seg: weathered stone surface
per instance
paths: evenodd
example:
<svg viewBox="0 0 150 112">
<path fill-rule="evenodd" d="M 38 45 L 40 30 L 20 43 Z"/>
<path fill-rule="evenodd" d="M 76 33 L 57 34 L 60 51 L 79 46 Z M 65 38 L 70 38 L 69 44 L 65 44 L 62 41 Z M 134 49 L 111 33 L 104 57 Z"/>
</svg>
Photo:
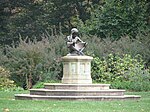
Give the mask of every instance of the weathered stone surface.
<svg viewBox="0 0 150 112">
<path fill-rule="evenodd" d="M 31 89 L 30 92 L 31 95 L 38 95 L 53 96 L 123 96 L 125 91 L 125 90 L 110 89 L 108 90 L 57 90 L 41 89 Z"/>
<path fill-rule="evenodd" d="M 22 94 L 18 94 L 20 95 L 15 95 L 15 99 L 24 100 L 69 100 L 73 101 L 71 100 L 86 101 L 104 101 L 119 100 L 130 100 L 128 99 L 135 100 L 139 100 L 140 96 L 131 95 L 117 96 L 44 96 L 38 95 Z"/>
<path fill-rule="evenodd" d="M 65 84 L 92 84 L 91 73 L 91 61 L 93 58 L 94 57 L 86 56 L 64 56 L 63 58 L 62 56 L 63 64 L 63 74 L 62 83 Z"/>
<path fill-rule="evenodd" d="M 111 84 L 68 84 L 54 83 L 45 83 L 44 86 L 45 89 L 56 90 L 108 90 L 110 85 Z"/>
</svg>

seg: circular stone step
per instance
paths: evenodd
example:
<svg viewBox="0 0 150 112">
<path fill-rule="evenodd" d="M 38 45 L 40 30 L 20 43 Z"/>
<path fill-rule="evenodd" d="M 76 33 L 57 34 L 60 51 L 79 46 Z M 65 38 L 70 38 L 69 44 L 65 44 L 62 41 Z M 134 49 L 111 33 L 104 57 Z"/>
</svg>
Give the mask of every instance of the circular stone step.
<svg viewBox="0 0 150 112">
<path fill-rule="evenodd" d="M 103 101 L 118 100 L 128 100 L 130 99 L 135 100 L 139 100 L 141 96 L 136 95 L 132 95 L 116 96 L 42 96 L 38 95 L 22 94 L 16 94 L 15 97 L 15 99 L 20 100 L 72 100 L 87 101 Z"/>
<path fill-rule="evenodd" d="M 111 84 L 68 84 L 54 83 L 56 84 L 52 83 L 45 83 L 44 85 L 45 89 L 58 90 L 108 90 L 110 85 Z"/>
<path fill-rule="evenodd" d="M 123 96 L 125 91 L 125 90 L 110 89 L 108 90 L 57 90 L 41 89 L 30 89 L 30 94 L 33 95 L 53 96 L 110 96 L 108 95 L 113 96 Z"/>
</svg>

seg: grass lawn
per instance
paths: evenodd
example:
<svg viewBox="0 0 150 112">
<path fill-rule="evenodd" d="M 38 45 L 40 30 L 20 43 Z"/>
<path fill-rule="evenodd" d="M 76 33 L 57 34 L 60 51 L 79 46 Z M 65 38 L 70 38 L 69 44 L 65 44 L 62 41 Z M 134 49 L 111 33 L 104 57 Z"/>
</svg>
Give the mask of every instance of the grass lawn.
<svg viewBox="0 0 150 112">
<path fill-rule="evenodd" d="M 14 100 L 14 94 L 19 93 L 27 93 L 27 91 L 17 92 L 4 92 L 0 91 L 0 112 L 150 112 L 150 92 L 127 92 L 127 94 L 131 94 L 140 95 L 143 97 L 138 101 L 131 100 L 123 101 L 41 101 L 23 100 Z"/>
</svg>

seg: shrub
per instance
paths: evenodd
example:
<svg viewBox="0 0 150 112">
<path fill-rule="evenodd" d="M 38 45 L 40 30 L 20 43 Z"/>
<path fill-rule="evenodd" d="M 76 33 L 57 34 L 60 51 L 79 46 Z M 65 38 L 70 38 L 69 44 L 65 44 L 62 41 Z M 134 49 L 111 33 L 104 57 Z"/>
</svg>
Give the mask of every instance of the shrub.
<svg viewBox="0 0 150 112">
<path fill-rule="evenodd" d="M 94 59 L 92 65 L 92 76 L 93 80 L 96 80 L 98 82 L 112 82 L 117 80 L 122 81 L 127 81 L 132 77 L 136 74 L 131 74 L 130 70 L 137 68 L 139 69 L 143 69 L 144 67 L 144 63 L 140 56 L 138 56 L 134 58 L 133 59 L 130 55 L 126 54 L 121 57 L 122 56 L 110 54 L 109 53 L 108 57 L 104 57 L 106 58 L 101 59 L 98 57 L 94 57 Z"/>
<path fill-rule="evenodd" d="M 138 68 L 136 68 L 131 70 L 127 73 L 132 74 L 133 77 L 129 77 L 131 78 L 127 81 L 122 81 L 116 80 L 118 81 L 111 82 L 111 88 L 124 89 L 126 89 L 134 91 L 150 91 L 150 84 L 149 86 L 150 78 L 150 72 L 147 70 L 142 70 Z"/>
<path fill-rule="evenodd" d="M 101 59 L 98 57 L 94 57 L 94 59 L 92 63 L 92 77 L 94 81 L 104 83 L 111 83 L 111 88 L 124 89 L 126 89 L 136 91 L 149 91 L 150 89 L 150 84 L 149 86 L 150 78 L 150 73 L 149 69 L 145 69 L 144 66 L 144 62 L 139 54 L 135 57 L 133 59 L 130 55 L 126 54 L 121 57 L 120 55 L 114 55 L 110 54 L 109 56 L 102 59 Z"/>
<path fill-rule="evenodd" d="M 38 82 L 32 87 L 35 88 L 44 88 L 44 82 Z"/>
<path fill-rule="evenodd" d="M 10 73 L 9 71 L 4 68 L 5 67 L 0 66 L 0 90 L 6 90 L 7 89 L 16 87 L 17 86 L 13 83 L 15 82 L 9 79 Z"/>
<path fill-rule="evenodd" d="M 44 88 L 44 83 L 60 83 L 60 81 L 56 80 L 49 80 L 42 82 L 40 81 L 36 83 L 33 87 L 34 88 Z"/>
<path fill-rule="evenodd" d="M 115 88 L 116 89 L 120 89 L 133 90 L 131 88 L 132 84 L 131 86 L 131 81 L 121 81 L 117 80 L 113 82 L 110 82 L 111 84 L 110 88 L 114 88 L 113 89 Z"/>
<path fill-rule="evenodd" d="M 96 36 L 83 36 L 83 39 L 87 41 L 88 45 L 86 49 L 85 48 L 89 55 L 89 51 L 91 56 L 93 54 L 99 57 L 101 59 L 102 57 L 106 57 L 110 54 L 118 54 L 116 53 L 123 54 L 129 54 L 133 57 L 134 57 L 139 54 L 141 55 L 143 60 L 147 63 L 146 64 L 147 68 L 150 64 L 150 43 L 150 33 L 147 31 L 144 32 L 146 33 L 139 33 L 136 38 L 137 39 L 131 39 L 127 36 L 125 36 L 120 39 L 116 41 L 111 41 L 111 40 L 107 38 L 108 39 L 101 39 Z"/>
<path fill-rule="evenodd" d="M 4 65 L 11 71 L 11 77 L 16 83 L 18 85 L 25 88 L 30 88 L 40 80 L 41 81 L 46 80 L 61 79 L 62 73 L 61 55 L 63 55 L 64 54 L 66 50 L 66 46 L 64 46 L 64 39 L 58 36 L 53 37 L 55 36 L 44 35 L 42 41 L 36 41 L 38 40 L 30 41 L 29 39 L 25 39 L 25 40 L 20 39 L 20 42 L 16 48 L 16 46 L 8 47 L 7 48 L 6 53 L 7 59 L 5 60 L 1 60 L 4 62 L 0 62 Z M 48 75 L 53 75 L 51 76 L 46 76 Z"/>
<path fill-rule="evenodd" d="M 150 91 L 150 84 L 149 86 L 150 78 L 150 73 L 148 69 L 146 70 L 139 69 L 138 67 L 135 68 L 129 71 L 129 75 L 130 74 L 134 77 L 130 77 L 130 79 L 128 79 L 132 82 L 131 83 L 130 89 L 136 91 Z"/>
</svg>

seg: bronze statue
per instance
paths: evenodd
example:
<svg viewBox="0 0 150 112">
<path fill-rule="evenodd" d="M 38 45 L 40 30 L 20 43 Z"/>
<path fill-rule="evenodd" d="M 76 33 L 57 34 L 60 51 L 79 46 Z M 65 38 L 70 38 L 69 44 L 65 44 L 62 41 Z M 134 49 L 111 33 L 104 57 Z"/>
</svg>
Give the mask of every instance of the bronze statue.
<svg viewBox="0 0 150 112">
<path fill-rule="evenodd" d="M 68 37 L 67 35 L 67 46 L 69 49 L 70 50 L 68 55 L 84 55 L 84 53 L 82 52 L 85 47 L 86 47 L 87 43 L 83 42 L 79 37 L 78 34 L 78 30 L 75 28 L 74 27 L 71 31 L 71 33 Z"/>
</svg>

